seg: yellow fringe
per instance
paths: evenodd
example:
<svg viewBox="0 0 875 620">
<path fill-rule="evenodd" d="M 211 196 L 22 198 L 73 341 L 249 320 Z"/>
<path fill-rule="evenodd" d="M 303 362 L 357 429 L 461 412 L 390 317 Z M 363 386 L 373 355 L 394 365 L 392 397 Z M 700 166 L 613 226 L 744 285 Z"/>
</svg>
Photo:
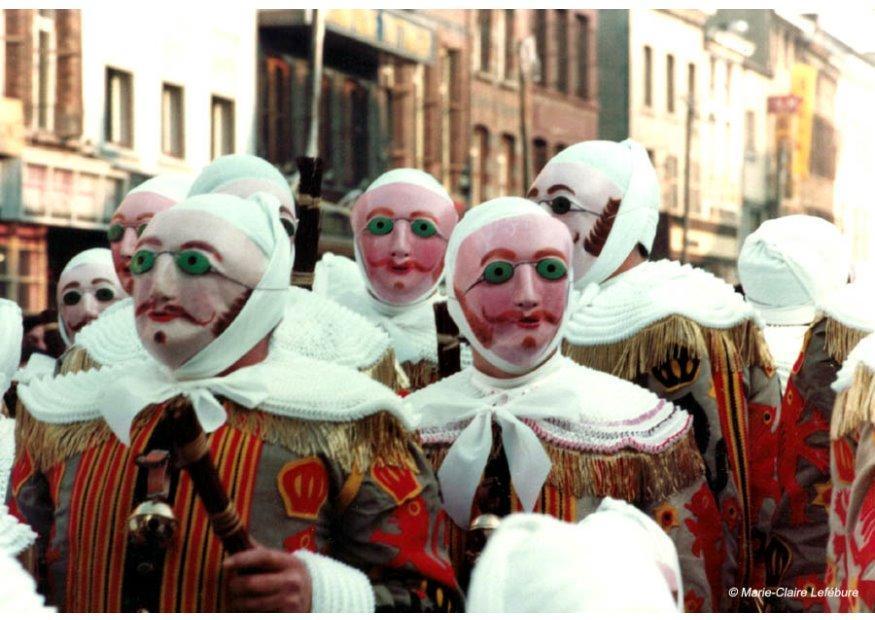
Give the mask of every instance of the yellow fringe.
<svg viewBox="0 0 875 620">
<path fill-rule="evenodd" d="M 838 439 L 858 429 L 866 423 L 875 423 L 875 372 L 860 363 L 855 370 L 850 388 L 838 394 L 835 401 L 831 422 L 831 439 Z"/>
<path fill-rule="evenodd" d="M 826 317 L 826 350 L 828 355 L 839 364 L 844 363 L 851 350 L 868 334 L 868 332 L 848 327 L 830 317 Z"/>
<path fill-rule="evenodd" d="M 93 360 L 83 348 L 74 345 L 61 356 L 61 365 L 58 374 L 62 375 L 86 371 L 92 369 L 100 368 L 100 364 Z"/>
<path fill-rule="evenodd" d="M 410 391 L 415 391 L 425 387 L 439 380 L 437 365 L 427 360 L 423 360 L 418 362 L 402 362 L 401 366 L 408 380 Z"/>
<path fill-rule="evenodd" d="M 629 380 L 635 379 L 638 375 L 649 372 L 654 367 L 673 359 L 684 348 L 692 357 L 703 358 L 714 348 L 713 338 L 723 339 L 726 349 L 735 352 L 729 361 L 730 371 L 734 372 L 753 366 L 773 368 L 774 364 L 761 330 L 752 320 L 727 329 L 706 328 L 683 316 L 673 315 L 645 328 L 633 336 L 623 341 L 604 345 L 578 346 L 563 341 L 563 353 L 577 363 Z M 712 360 L 712 364 L 722 365 L 722 360 Z"/>
<path fill-rule="evenodd" d="M 394 351 L 390 347 L 380 359 L 371 366 L 360 370 L 362 373 L 380 383 L 394 390 L 396 389 L 396 379 Z"/>
<path fill-rule="evenodd" d="M 654 454 L 629 450 L 623 450 L 616 454 L 605 454 L 571 451 L 543 442 L 553 466 L 546 482 L 578 498 L 585 497 L 612 497 L 640 504 L 665 498 L 691 485 L 704 475 L 705 470 L 704 463 L 695 443 L 692 428 L 687 435 L 663 452 Z M 449 449 L 449 445 L 426 446 L 425 452 L 435 471 L 439 469 Z"/>
<path fill-rule="evenodd" d="M 347 422 L 315 421 L 287 418 L 247 409 L 227 400 L 225 404 L 229 426 L 304 456 L 322 455 L 338 464 L 345 472 L 366 471 L 372 464 L 408 467 L 418 472 L 411 450 L 416 443 L 412 434 L 406 431 L 398 419 L 388 412 L 379 412 L 359 420 Z M 46 424 L 35 419 L 19 404 L 16 426 L 16 459 L 21 450 L 28 449 L 37 470 L 43 470 L 110 439 L 113 433 L 102 419 L 70 424 Z M 152 405 L 139 413 L 132 424 L 134 429 L 144 426 L 158 407 Z"/>
</svg>

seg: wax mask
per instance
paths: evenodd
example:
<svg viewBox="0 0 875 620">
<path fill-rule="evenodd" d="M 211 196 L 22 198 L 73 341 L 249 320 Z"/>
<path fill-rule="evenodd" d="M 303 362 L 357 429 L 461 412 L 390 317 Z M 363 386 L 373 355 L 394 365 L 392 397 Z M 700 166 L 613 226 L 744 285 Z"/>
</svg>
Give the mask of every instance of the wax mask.
<svg viewBox="0 0 875 620">
<path fill-rule="evenodd" d="M 566 226 L 571 234 L 574 248 L 573 267 L 575 278 L 579 280 L 587 273 L 602 251 L 624 193 L 604 173 L 582 163 L 566 162 L 549 162 L 538 176 L 528 194 L 529 199 L 541 205 Z"/>
<path fill-rule="evenodd" d="M 554 340 L 565 310 L 569 286 L 569 262 L 572 252 L 571 240 L 560 222 L 535 215 L 525 215 L 496 221 L 474 232 L 461 243 L 456 260 L 453 286 L 466 320 L 477 341 L 471 345 L 480 350 L 486 349 L 503 360 L 519 368 L 530 369 Z"/>
<path fill-rule="evenodd" d="M 398 182 L 380 186 L 363 194 L 355 204 L 351 216 L 358 259 L 368 281 L 369 288 L 376 297 L 389 304 L 401 305 L 413 303 L 429 295 L 437 285 L 443 271 L 447 240 L 459 219 L 452 202 L 434 192 L 414 184 Z"/>
<path fill-rule="evenodd" d="M 108 233 L 114 268 L 124 289 L 128 294 L 132 293 L 133 283 L 129 266 L 138 238 L 154 215 L 171 207 L 177 201 L 168 197 L 146 191 L 129 194 L 123 201 L 112 216 Z"/>
<path fill-rule="evenodd" d="M 137 331 L 144 346 L 151 355 L 170 368 L 178 368 L 221 334 L 233 322 L 266 269 L 266 258 L 257 245 L 242 232 L 221 218 L 202 211 L 170 210 L 156 216 L 143 232 L 131 263 L 131 270 L 134 277 L 134 299 Z"/>
<path fill-rule="evenodd" d="M 295 207 L 290 190 L 279 186 L 271 181 L 260 178 L 239 178 L 213 189 L 211 193 L 229 194 L 242 198 L 247 198 L 257 192 L 266 192 L 277 197 L 281 201 L 280 212 L 280 220 L 294 247 L 294 236 L 297 230 L 298 220 L 295 213 Z"/>
<path fill-rule="evenodd" d="M 107 263 L 83 263 L 65 271 L 60 278 L 57 291 L 57 302 L 60 317 L 68 339 L 72 340 L 75 334 L 83 327 L 98 317 L 103 310 L 127 296 L 111 265 Z"/>
</svg>

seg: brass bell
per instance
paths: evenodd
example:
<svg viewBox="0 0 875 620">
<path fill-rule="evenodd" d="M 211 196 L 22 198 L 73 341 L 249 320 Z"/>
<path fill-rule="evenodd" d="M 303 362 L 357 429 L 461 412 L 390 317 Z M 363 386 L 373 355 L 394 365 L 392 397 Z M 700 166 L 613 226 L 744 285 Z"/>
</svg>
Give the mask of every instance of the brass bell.
<svg viewBox="0 0 875 620">
<path fill-rule="evenodd" d="M 481 530 L 487 539 L 492 532 L 497 529 L 501 522 L 501 518 L 493 514 L 482 514 L 472 520 L 468 530 Z"/>
<path fill-rule="evenodd" d="M 166 503 L 161 501 L 147 500 L 138 505 L 128 520 L 128 529 L 129 539 L 135 544 L 167 548 L 175 536 L 178 523 L 171 507 Z"/>
</svg>

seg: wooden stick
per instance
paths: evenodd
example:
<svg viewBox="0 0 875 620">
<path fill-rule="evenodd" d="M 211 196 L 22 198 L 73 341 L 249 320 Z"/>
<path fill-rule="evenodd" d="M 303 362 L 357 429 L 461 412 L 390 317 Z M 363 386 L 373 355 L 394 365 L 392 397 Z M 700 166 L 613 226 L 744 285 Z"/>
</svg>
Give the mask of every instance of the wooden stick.
<svg viewBox="0 0 875 620">
<path fill-rule="evenodd" d="M 298 228 L 295 237 L 295 260 L 291 284 L 312 290 L 313 275 L 318 257 L 319 240 L 321 229 L 321 212 L 320 208 L 323 166 L 322 158 L 314 157 L 298 157 L 297 162 L 300 178 L 296 205 L 299 217 Z"/>
<path fill-rule="evenodd" d="M 461 349 L 459 337 L 459 330 L 449 313 L 446 301 L 441 301 L 434 304 L 433 308 L 438 342 L 438 366 L 440 378 L 445 378 L 461 370 Z"/>
</svg>

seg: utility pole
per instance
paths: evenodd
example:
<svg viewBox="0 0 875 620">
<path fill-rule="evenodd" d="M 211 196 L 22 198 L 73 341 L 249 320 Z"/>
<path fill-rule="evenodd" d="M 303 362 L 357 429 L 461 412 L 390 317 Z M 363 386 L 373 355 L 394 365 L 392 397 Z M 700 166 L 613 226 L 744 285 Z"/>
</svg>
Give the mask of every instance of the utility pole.
<svg viewBox="0 0 875 620">
<path fill-rule="evenodd" d="M 536 80 L 540 78 L 540 62 L 537 56 L 536 46 L 534 37 L 529 35 L 518 42 L 517 48 L 519 83 L 520 133 L 522 144 L 523 193 L 527 192 L 532 180 L 532 168 L 530 155 L 527 104 L 527 85 L 529 77 Z"/>
<path fill-rule="evenodd" d="M 688 237 L 690 222 L 690 202 L 691 194 L 690 189 L 691 167 L 690 163 L 691 155 L 691 147 L 694 117 L 695 117 L 695 95 L 691 92 L 687 100 L 684 171 L 684 196 L 683 229 L 682 244 L 680 260 L 681 264 L 687 262 Z"/>
<path fill-rule="evenodd" d="M 321 88 L 323 68 L 323 46 L 325 30 L 324 10 L 313 9 L 311 20 L 311 43 L 309 63 L 310 87 L 310 98 L 309 117 L 308 140 L 305 155 L 312 158 L 317 157 L 319 140 L 319 116 L 321 97 Z"/>
</svg>

